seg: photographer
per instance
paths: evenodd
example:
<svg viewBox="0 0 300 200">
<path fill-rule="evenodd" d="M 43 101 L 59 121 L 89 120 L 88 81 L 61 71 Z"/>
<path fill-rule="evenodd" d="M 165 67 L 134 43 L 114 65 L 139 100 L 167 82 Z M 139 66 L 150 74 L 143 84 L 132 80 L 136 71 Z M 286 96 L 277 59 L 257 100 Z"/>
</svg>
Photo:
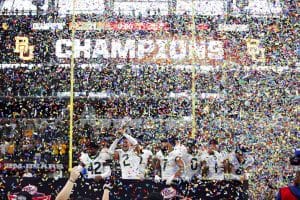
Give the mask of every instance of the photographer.
<svg viewBox="0 0 300 200">
<path fill-rule="evenodd" d="M 294 184 L 287 187 L 280 188 L 276 199 L 279 200 L 296 200 L 300 199 L 300 168 L 299 170 L 300 162 L 300 149 L 296 149 L 295 152 L 295 156 L 291 158 L 291 165 L 295 165 L 293 166 L 297 167 L 296 176 L 294 180 Z"/>
</svg>

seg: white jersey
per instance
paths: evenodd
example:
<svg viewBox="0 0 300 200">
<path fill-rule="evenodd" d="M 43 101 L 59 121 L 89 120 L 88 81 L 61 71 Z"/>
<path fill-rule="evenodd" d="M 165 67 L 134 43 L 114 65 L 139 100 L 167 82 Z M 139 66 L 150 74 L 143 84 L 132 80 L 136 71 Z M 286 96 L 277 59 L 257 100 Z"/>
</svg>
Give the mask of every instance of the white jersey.
<svg viewBox="0 0 300 200">
<path fill-rule="evenodd" d="M 213 155 L 211 155 L 206 152 L 201 156 L 201 160 L 204 161 L 206 161 L 207 165 L 209 168 L 208 172 L 207 179 L 214 180 L 223 180 L 224 178 L 224 167 L 223 162 L 226 158 L 227 157 L 223 154 L 216 151 L 215 150 Z"/>
<path fill-rule="evenodd" d="M 176 146 L 175 144 L 174 150 L 177 151 L 178 151 L 183 155 L 187 154 L 187 149 L 185 145 L 181 144 L 177 144 Z"/>
<path fill-rule="evenodd" d="M 161 150 L 155 156 L 159 159 L 161 168 L 161 172 L 162 180 L 166 180 L 170 177 L 174 175 L 179 169 L 179 168 L 176 163 L 176 158 L 179 157 L 181 158 L 183 156 L 181 156 L 182 154 L 178 151 L 174 150 L 171 152 L 165 155 L 163 154 Z"/>
<path fill-rule="evenodd" d="M 109 158 L 110 160 L 110 155 L 108 154 L 107 149 L 102 149 L 94 158 L 90 157 L 87 153 L 82 153 L 80 157 L 80 161 L 85 164 L 85 168 L 86 167 L 88 172 L 87 174 L 87 178 L 92 179 L 96 177 L 97 176 L 101 176 L 102 178 L 106 178 L 110 176 L 111 174 L 111 169 L 109 165 L 105 163 Z"/>
<path fill-rule="evenodd" d="M 201 174 L 200 172 L 201 168 L 200 159 L 200 155 L 198 154 L 193 155 L 188 153 L 183 156 L 184 166 L 185 166 L 184 175 L 182 176 L 190 178 L 188 179 L 191 180 L 193 176 L 197 174 Z"/>
<path fill-rule="evenodd" d="M 254 158 L 252 156 L 248 155 L 246 155 L 244 160 L 241 164 L 238 160 L 235 153 L 231 153 L 228 155 L 228 159 L 231 164 L 232 164 L 233 168 L 233 174 L 236 175 L 242 175 L 244 174 L 244 170 L 250 167 L 254 164 Z"/>
<path fill-rule="evenodd" d="M 133 149 L 131 149 L 127 151 L 126 152 L 121 149 L 119 149 L 115 151 L 117 151 L 119 155 L 119 163 L 120 163 L 122 179 L 141 179 L 140 175 L 139 164 L 141 160 L 139 156 L 135 153 Z"/>
<path fill-rule="evenodd" d="M 140 160 L 139 163 L 139 171 L 140 175 L 138 175 L 142 178 L 146 177 L 145 176 L 145 173 L 148 163 L 149 158 L 153 156 L 153 154 L 150 150 L 145 149 L 141 151 L 143 152 L 139 155 Z"/>
</svg>

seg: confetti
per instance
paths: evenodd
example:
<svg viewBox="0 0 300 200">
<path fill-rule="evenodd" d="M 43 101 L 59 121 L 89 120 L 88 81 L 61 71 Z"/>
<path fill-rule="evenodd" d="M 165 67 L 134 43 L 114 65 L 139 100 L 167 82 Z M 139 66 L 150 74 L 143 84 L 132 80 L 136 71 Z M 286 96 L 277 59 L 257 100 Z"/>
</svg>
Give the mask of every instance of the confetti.
<svg viewBox="0 0 300 200">
<path fill-rule="evenodd" d="M 77 10 L 76 22 L 72 24 L 72 1 L 58 1 L 58 6 L 42 4 L 39 8 L 31 3 L 18 1 L 13 5 L 5 0 L 0 7 L 0 76 L 1 80 L 0 87 L 0 194 L 19 188 L 19 184 L 26 181 L 23 176 L 38 178 L 38 189 L 47 187 L 54 196 L 64 184 L 63 177 L 68 176 L 70 99 L 70 60 L 72 41 L 72 28 L 76 28 L 74 43 L 75 48 L 74 91 L 73 164 L 78 165 L 78 155 L 85 150 L 87 142 L 107 140 L 110 144 L 118 135 L 121 127 L 155 153 L 159 150 L 159 141 L 163 138 L 179 137 L 183 143 L 194 134 L 203 149 L 211 138 L 217 138 L 223 151 L 232 151 L 240 144 L 244 144 L 255 161 L 250 173 L 248 191 L 250 199 L 261 199 L 274 198 L 279 188 L 292 182 L 294 170 L 288 163 L 294 148 L 299 148 L 299 130 L 298 126 L 299 104 L 298 86 L 299 74 L 299 27 L 296 1 L 265 0 L 231 1 L 193 1 L 179 0 L 170 2 L 166 0 L 155 2 L 149 0 L 124 2 L 117 0 L 111 5 L 101 0 L 86 1 L 77 0 L 76 7 L 85 7 Z M 211 198 L 225 196 L 232 199 L 242 198 L 245 193 L 242 186 L 231 187 L 233 183 L 208 182 L 204 180 L 198 180 L 190 185 L 180 184 L 176 190 L 195 196 L 200 191 L 205 191 L 204 196 Z M 160 187 L 147 179 L 137 183 L 130 183 L 119 180 L 114 181 L 114 194 L 122 199 L 123 195 L 128 199 L 140 198 Z M 89 191 L 101 193 L 102 184 L 81 179 L 75 190 L 86 189 L 84 195 L 89 195 Z M 153 177 L 149 168 L 149 178 Z M 12 176 L 17 180 L 11 181 Z"/>
</svg>

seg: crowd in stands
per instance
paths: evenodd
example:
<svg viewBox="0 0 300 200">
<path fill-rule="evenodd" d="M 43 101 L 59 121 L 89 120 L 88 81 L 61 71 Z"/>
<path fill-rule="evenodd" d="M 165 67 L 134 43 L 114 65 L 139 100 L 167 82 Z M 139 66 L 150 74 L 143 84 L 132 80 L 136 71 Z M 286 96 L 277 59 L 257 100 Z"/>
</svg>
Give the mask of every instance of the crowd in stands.
<svg viewBox="0 0 300 200">
<path fill-rule="evenodd" d="M 233 43 L 240 44 L 240 40 L 250 37 L 258 37 L 266 50 L 267 64 L 278 67 L 288 66 L 287 71 L 261 70 L 244 70 L 243 66 L 233 69 L 238 64 L 226 63 L 225 69 L 208 72 L 197 71 L 195 78 L 196 86 L 196 112 L 197 132 L 196 137 L 200 143 L 205 143 L 212 137 L 217 137 L 224 148 L 230 149 L 234 143 L 243 143 L 247 145 L 255 159 L 255 165 L 250 182 L 250 190 L 255 199 L 264 198 L 266 194 L 260 191 L 270 191 L 288 182 L 291 170 L 287 165 L 289 156 L 299 141 L 299 131 L 297 130 L 299 73 L 295 65 L 299 57 L 297 53 L 298 34 L 299 30 L 295 25 L 297 18 L 291 10 L 285 9 L 285 17 L 270 19 L 239 17 L 196 17 L 196 23 L 206 23 L 210 25 L 209 29 L 196 33 L 204 37 L 215 37 L 224 36 Z M 70 69 L 57 65 L 58 61 L 55 57 L 53 40 L 70 37 L 70 30 L 66 26 L 64 30 L 48 31 L 34 31 L 30 29 L 32 21 L 41 22 L 47 21 L 70 22 L 70 17 L 56 19 L 52 16 L 3 16 L 0 20 L 1 53 L 0 57 L 1 63 L 19 63 L 20 58 L 12 53 L 15 36 L 24 34 L 28 35 L 36 49 L 43 49 L 35 63 L 46 63 L 45 66 L 30 68 L 25 67 L 11 68 L 0 68 L 0 150 L 0 154 L 4 161 L 29 162 L 67 163 L 69 121 L 69 98 L 60 97 L 58 93 L 70 91 Z M 128 129 L 132 135 L 144 142 L 156 143 L 156 139 L 179 133 L 184 140 L 191 132 L 191 100 L 192 72 L 188 69 L 179 69 L 173 66 L 161 67 L 145 63 L 136 68 L 131 67 L 130 63 L 121 68 L 117 67 L 117 61 L 112 62 L 106 61 L 99 61 L 99 68 L 75 68 L 75 92 L 83 92 L 87 94 L 75 98 L 74 113 L 74 160 L 83 149 L 86 142 L 92 140 L 100 141 L 104 137 L 112 141 L 123 118 L 127 117 L 131 119 Z M 172 34 L 191 34 L 187 27 L 190 21 L 190 16 L 151 16 L 138 18 L 121 16 L 109 16 L 103 19 L 110 21 L 154 21 L 162 20 L 169 23 Z M 237 33 L 216 31 L 217 25 L 225 22 L 248 23 L 250 31 Z M 96 32 L 77 31 L 76 38 L 94 38 L 112 34 L 110 31 Z M 76 20 L 89 21 L 99 21 L 99 15 L 81 15 Z M 104 92 L 108 96 L 103 98 L 88 98 L 89 92 Z M 136 31 L 140 36 L 165 34 L 143 31 Z M 200 98 L 203 93 L 217 94 L 217 97 Z M 114 37 L 132 35 L 132 32 L 115 33 Z M 1 171 L 0 176 L 6 176 L 12 172 Z M 170 94 L 185 94 L 179 97 Z M 183 120 L 185 116 L 189 120 Z M 4 22 L 8 27 L 3 26 Z"/>
</svg>

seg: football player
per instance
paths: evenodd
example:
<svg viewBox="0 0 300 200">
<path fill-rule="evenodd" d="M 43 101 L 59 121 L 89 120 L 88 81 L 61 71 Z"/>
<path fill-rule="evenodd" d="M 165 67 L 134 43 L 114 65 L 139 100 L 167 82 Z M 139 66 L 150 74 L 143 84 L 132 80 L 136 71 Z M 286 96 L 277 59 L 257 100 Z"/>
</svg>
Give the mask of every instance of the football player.
<svg viewBox="0 0 300 200">
<path fill-rule="evenodd" d="M 213 139 L 209 141 L 209 145 L 208 149 L 201 157 L 201 175 L 203 179 L 216 180 L 224 180 L 224 162 L 226 159 L 226 155 L 223 154 L 218 151 L 219 150 L 218 145 L 218 141 L 214 139 Z"/>
<path fill-rule="evenodd" d="M 151 163 L 152 165 L 152 160 L 153 154 L 150 150 L 143 148 L 139 143 L 136 147 L 135 151 L 137 155 L 139 158 L 139 173 L 141 174 L 138 176 L 142 178 L 140 179 L 146 179 L 144 178 L 150 175 L 150 168 L 152 168 Z"/>
<path fill-rule="evenodd" d="M 181 153 L 177 150 L 174 150 L 174 148 L 168 140 L 169 139 L 163 139 L 161 145 L 161 149 L 156 155 L 155 163 L 156 169 L 160 169 L 161 171 L 161 177 L 159 177 L 157 171 L 155 174 L 155 182 L 159 182 L 161 180 L 166 181 L 166 185 L 170 185 L 174 179 L 182 178 L 181 177 L 184 171 L 184 162 L 183 162 Z"/>
<path fill-rule="evenodd" d="M 175 144 L 174 150 L 177 150 L 178 151 L 183 155 L 187 153 L 187 147 L 183 144 L 182 143 L 180 139 L 176 137 L 174 138 Z"/>
<path fill-rule="evenodd" d="M 121 175 L 122 179 L 138 179 L 138 180 L 142 178 L 140 175 L 139 164 L 141 160 L 140 158 L 135 151 L 135 149 L 138 144 L 137 140 L 131 136 L 125 133 L 123 135 L 124 138 L 121 139 L 121 149 L 116 149 L 114 153 L 114 159 L 118 161 L 120 165 L 121 169 Z M 110 152 L 111 151 L 115 148 L 110 148 Z M 117 139 L 114 143 L 116 142 L 116 144 L 118 140 Z"/>
<path fill-rule="evenodd" d="M 196 175 L 200 175 L 200 169 L 201 171 L 200 163 L 201 165 L 200 160 L 201 156 L 200 153 L 196 140 L 192 139 L 189 139 L 187 142 L 187 152 L 184 156 L 183 154 L 183 159 L 185 166 L 185 168 L 183 178 L 186 181 L 190 182 L 193 178 Z"/>
<path fill-rule="evenodd" d="M 111 169 L 109 164 L 110 156 L 108 152 L 107 145 L 106 141 L 102 141 L 101 144 L 101 150 L 98 148 L 100 147 L 97 143 L 93 142 L 89 142 L 87 145 L 87 151 L 86 153 L 82 152 L 80 158 L 81 165 L 87 169 L 87 178 L 92 179 L 99 180 L 104 179 L 110 176 L 111 174 Z"/>
<path fill-rule="evenodd" d="M 228 156 L 229 166 L 227 167 L 229 170 L 230 176 L 227 178 L 231 179 L 244 181 L 243 180 L 248 180 L 249 173 L 248 173 L 254 163 L 254 159 L 251 155 L 247 155 L 246 152 L 247 152 L 247 148 L 245 146 L 241 145 L 240 145 L 236 148 L 235 152 L 230 153 Z"/>
</svg>

